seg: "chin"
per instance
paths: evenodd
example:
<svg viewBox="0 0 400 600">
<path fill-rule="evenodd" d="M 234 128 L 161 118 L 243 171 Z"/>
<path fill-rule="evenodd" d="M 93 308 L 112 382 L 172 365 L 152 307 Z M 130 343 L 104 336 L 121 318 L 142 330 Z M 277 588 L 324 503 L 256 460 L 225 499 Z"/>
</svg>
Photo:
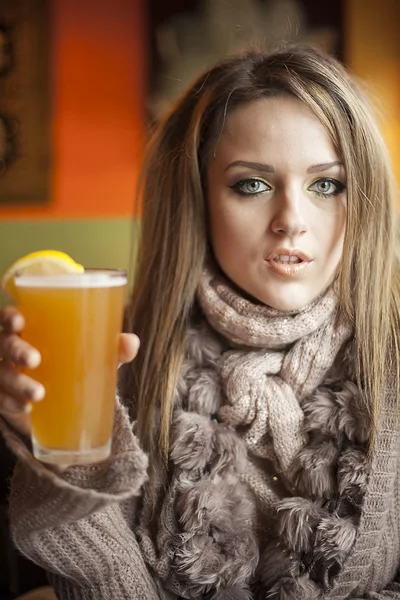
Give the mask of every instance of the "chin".
<svg viewBox="0 0 400 600">
<path fill-rule="evenodd" d="M 263 303 L 279 311 L 291 313 L 291 312 L 295 312 L 300 310 L 309 304 L 309 302 L 292 299 L 282 299 L 278 301 L 275 298 L 268 301 L 263 302 Z"/>
<path fill-rule="evenodd" d="M 286 312 L 295 312 L 304 308 L 308 305 L 320 294 L 322 290 L 315 294 L 305 293 L 305 290 L 289 290 L 287 289 L 278 293 L 272 293 L 269 291 L 260 291 L 253 296 L 258 301 L 279 311 Z"/>
</svg>

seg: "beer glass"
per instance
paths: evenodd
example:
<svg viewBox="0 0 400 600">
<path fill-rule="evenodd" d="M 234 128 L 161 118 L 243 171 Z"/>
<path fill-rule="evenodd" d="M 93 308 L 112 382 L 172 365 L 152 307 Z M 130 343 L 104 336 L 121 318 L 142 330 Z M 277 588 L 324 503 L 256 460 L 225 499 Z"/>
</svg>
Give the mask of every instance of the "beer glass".
<svg viewBox="0 0 400 600">
<path fill-rule="evenodd" d="M 33 403 L 31 414 L 33 454 L 41 461 L 65 467 L 70 465 L 96 462 L 106 459 L 110 452 L 117 378 L 118 343 L 122 325 L 125 294 L 127 280 L 125 272 L 95 269 L 76 274 L 15 274 L 18 307 L 27 322 L 22 337 L 40 351 L 42 358 L 41 365 L 28 374 L 43 384 L 46 391 L 45 399 Z"/>
</svg>

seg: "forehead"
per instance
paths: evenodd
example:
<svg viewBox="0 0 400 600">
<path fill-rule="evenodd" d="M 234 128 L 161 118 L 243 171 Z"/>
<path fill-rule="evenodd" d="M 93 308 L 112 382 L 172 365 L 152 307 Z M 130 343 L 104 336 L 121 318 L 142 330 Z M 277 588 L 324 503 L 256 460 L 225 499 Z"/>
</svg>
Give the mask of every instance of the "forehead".
<svg viewBox="0 0 400 600">
<path fill-rule="evenodd" d="M 338 156 L 333 141 L 323 125 L 314 113 L 302 102 L 296 98 L 288 95 L 262 99 L 239 106 L 228 113 L 224 126 L 215 148 L 215 157 L 240 153 L 254 154 L 253 158 L 262 158 L 272 162 L 273 158 L 283 154 L 289 159 L 295 157 L 310 161 L 337 160 Z"/>
</svg>

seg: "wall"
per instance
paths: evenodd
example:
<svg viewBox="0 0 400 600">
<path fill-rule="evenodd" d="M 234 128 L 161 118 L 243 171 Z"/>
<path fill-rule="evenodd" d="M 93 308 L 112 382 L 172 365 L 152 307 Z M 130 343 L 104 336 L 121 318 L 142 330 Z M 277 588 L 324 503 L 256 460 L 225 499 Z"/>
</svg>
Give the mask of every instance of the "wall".
<svg viewBox="0 0 400 600">
<path fill-rule="evenodd" d="M 400 17 L 400 3 L 396 0 L 347 0 L 345 20 L 346 36 L 346 56 L 347 62 L 356 76 L 362 79 L 376 108 L 380 119 L 382 132 L 391 154 L 393 167 L 398 182 L 400 185 L 400 87 L 399 83 L 400 61 L 399 23 Z"/>
<path fill-rule="evenodd" d="M 54 248 L 66 251 L 87 266 L 104 266 L 126 268 L 129 262 L 134 196 L 143 147 L 144 101 L 146 89 L 146 56 L 143 7 L 139 0 L 51 0 L 51 21 L 52 39 L 51 62 L 53 167 L 51 200 L 46 206 L 28 207 L 0 207 L 0 273 L 13 260 L 29 251 L 45 248 Z"/>
</svg>

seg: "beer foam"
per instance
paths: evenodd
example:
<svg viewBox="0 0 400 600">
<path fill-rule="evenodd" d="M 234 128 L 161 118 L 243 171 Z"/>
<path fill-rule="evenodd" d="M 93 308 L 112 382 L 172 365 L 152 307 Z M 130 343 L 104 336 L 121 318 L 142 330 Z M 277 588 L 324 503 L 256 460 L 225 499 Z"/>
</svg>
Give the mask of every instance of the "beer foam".
<svg viewBox="0 0 400 600">
<path fill-rule="evenodd" d="M 127 277 L 125 273 L 111 270 L 99 271 L 94 270 L 81 273 L 47 274 L 26 274 L 16 275 L 14 284 L 18 287 L 43 288 L 104 288 L 124 286 L 127 282 Z"/>
</svg>

